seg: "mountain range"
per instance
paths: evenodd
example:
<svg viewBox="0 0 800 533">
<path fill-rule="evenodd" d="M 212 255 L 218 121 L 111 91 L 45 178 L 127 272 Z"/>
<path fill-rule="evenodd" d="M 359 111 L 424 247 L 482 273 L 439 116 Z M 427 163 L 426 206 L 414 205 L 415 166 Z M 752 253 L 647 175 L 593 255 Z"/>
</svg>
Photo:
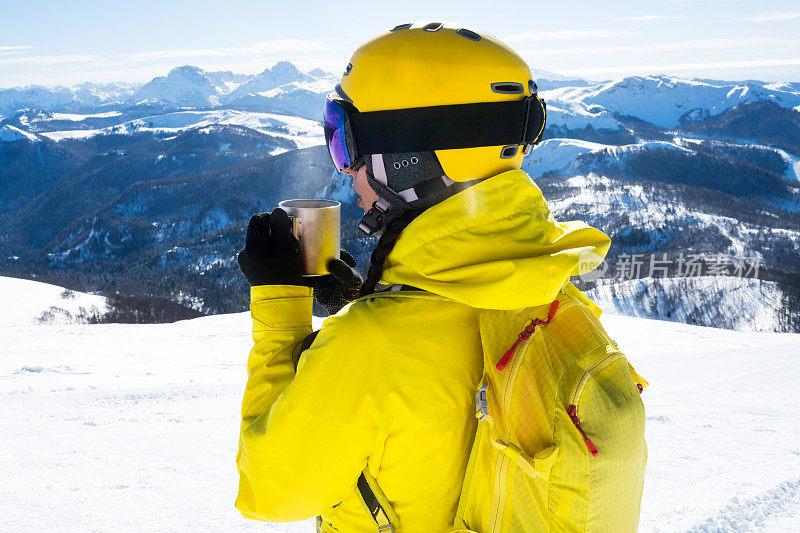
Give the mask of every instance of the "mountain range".
<svg viewBox="0 0 800 533">
<path fill-rule="evenodd" d="M 343 242 L 365 268 L 374 238 L 362 238 L 354 228 L 359 215 L 348 177 L 335 173 L 326 150 L 319 121 L 324 98 L 338 78 L 319 69 L 305 72 L 285 61 L 254 75 L 212 72 L 185 65 L 143 84 L 84 84 L 67 88 L 28 87 L 0 90 L 0 204 L 7 215 L 0 219 L 0 274 L 50 281 L 81 290 L 131 294 L 179 304 L 204 313 L 240 311 L 247 305 L 246 290 L 235 261 L 249 216 L 289 197 L 330 197 L 343 201 Z M 526 159 L 523 167 L 542 190 L 558 220 L 582 219 L 611 235 L 613 242 L 601 276 L 581 276 L 573 279 L 609 312 L 740 329 L 800 332 L 800 83 L 738 82 L 687 79 L 665 75 L 632 77 L 600 83 L 537 72 L 541 96 L 548 102 L 548 122 L 543 141 Z M 735 276 L 732 262 L 721 275 L 720 259 L 747 261 L 748 276 Z M 702 265 L 698 276 L 686 276 L 679 267 L 690 254 Z M 640 276 L 623 276 L 633 257 L 645 263 Z M 655 273 L 648 268 L 655 257 L 670 264 Z"/>
</svg>

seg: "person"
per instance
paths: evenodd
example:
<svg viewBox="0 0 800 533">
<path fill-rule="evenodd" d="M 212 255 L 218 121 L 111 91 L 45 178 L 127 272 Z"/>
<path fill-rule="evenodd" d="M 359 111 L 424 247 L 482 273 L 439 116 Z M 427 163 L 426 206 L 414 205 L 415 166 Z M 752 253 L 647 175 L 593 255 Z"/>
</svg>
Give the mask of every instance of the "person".
<svg viewBox="0 0 800 533">
<path fill-rule="evenodd" d="M 585 251 L 604 256 L 610 241 L 606 235 L 580 221 L 556 222 L 539 189 L 521 168 L 525 154 L 540 140 L 545 124 L 545 105 L 537 95 L 530 68 L 520 56 L 494 37 L 469 28 L 441 23 L 403 24 L 361 46 L 353 55 L 338 87 L 325 101 L 325 136 L 335 166 L 352 176 L 364 215 L 359 227 L 366 233 L 381 232 L 358 297 L 327 318 L 316 336 L 311 335 L 312 298 L 322 298 L 333 308 L 355 297 L 353 261 L 330 264 L 335 273 L 320 290 L 304 285 L 288 218 L 280 209 L 252 217 L 239 262 L 251 286 L 254 347 L 249 356 L 237 461 L 240 480 L 236 506 L 245 517 L 271 521 L 296 521 L 316 516 L 319 532 L 451 532 L 476 427 L 475 399 L 483 371 L 483 353 L 478 324 L 479 309 L 518 309 L 551 301 L 560 290 L 589 302 L 569 281 Z"/>
</svg>

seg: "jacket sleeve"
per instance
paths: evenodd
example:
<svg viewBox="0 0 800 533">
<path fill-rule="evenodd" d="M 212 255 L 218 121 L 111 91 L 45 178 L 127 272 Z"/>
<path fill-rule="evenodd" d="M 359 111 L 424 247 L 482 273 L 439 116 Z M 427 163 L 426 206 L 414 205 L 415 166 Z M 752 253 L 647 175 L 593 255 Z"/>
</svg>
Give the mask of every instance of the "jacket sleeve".
<svg viewBox="0 0 800 533">
<path fill-rule="evenodd" d="M 339 392 L 351 387 L 341 381 L 345 377 L 354 380 L 359 376 L 344 376 L 341 368 L 337 368 L 337 353 L 347 349 L 347 341 L 326 323 L 312 348 L 304 353 L 295 376 L 291 352 L 311 331 L 311 288 L 280 286 L 253 287 L 251 294 L 254 346 L 248 359 L 248 378 L 243 401 L 237 466 L 240 478 L 236 506 L 245 517 L 273 521 L 293 521 L 306 519 L 319 514 L 341 501 L 352 492 L 376 438 L 375 428 L 359 413 L 347 412 L 349 399 L 338 398 Z M 312 365 L 306 355 L 315 351 Z"/>
</svg>

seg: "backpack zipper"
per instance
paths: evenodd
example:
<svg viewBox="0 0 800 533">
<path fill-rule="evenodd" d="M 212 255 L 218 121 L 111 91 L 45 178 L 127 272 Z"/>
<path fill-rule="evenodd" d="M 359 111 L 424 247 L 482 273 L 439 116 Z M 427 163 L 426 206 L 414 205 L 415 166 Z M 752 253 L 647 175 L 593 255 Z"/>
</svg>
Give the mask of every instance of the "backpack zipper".
<svg viewBox="0 0 800 533">
<path fill-rule="evenodd" d="M 585 442 L 590 453 L 595 457 L 599 455 L 599 453 L 597 449 L 590 439 L 585 433 L 581 426 L 580 420 L 577 416 L 577 407 L 573 404 L 569 406 L 567 412 L 570 418 L 582 436 Z"/>
<path fill-rule="evenodd" d="M 546 325 L 552 320 L 559 306 L 559 300 L 554 300 L 550 306 L 547 319 L 543 320 L 539 318 L 532 319 L 530 323 L 525 327 L 509 350 L 508 349 L 496 365 L 496 369 L 499 371 L 503 371 L 513 356 L 520 343 L 527 341 L 534 332 L 537 325 Z"/>
<path fill-rule="evenodd" d="M 505 477 L 510 459 L 502 453 L 498 458 L 495 470 L 495 496 L 490 512 L 488 533 L 495 532 L 502 528 L 506 492 Z M 547 320 L 535 318 L 518 336 L 512 347 L 508 350 L 496 367 L 500 371 L 504 370 L 516 351 L 523 351 L 534 332 L 536 326 L 550 323 L 559 305 L 559 300 L 554 300 L 551 304 Z M 503 379 L 498 400 L 501 406 L 501 412 L 508 413 L 510 409 L 511 392 L 523 359 L 518 358 L 513 361 L 512 366 L 505 375 Z M 508 440 L 511 440 L 510 428 L 503 427 L 509 430 Z M 498 430 L 503 438 L 507 437 L 500 431 L 498 423 Z M 503 425 L 509 424 L 507 420 L 503 420 Z"/>
<path fill-rule="evenodd" d="M 599 452 L 591 440 L 586 434 L 582 427 L 577 412 L 580 397 L 587 382 L 594 374 L 601 371 L 614 362 L 623 356 L 622 352 L 616 351 L 605 355 L 595 360 L 591 366 L 585 369 L 572 392 L 571 397 L 571 401 L 567 408 L 567 413 L 573 423 L 580 433 L 591 455 L 595 457 L 599 455 Z"/>
</svg>

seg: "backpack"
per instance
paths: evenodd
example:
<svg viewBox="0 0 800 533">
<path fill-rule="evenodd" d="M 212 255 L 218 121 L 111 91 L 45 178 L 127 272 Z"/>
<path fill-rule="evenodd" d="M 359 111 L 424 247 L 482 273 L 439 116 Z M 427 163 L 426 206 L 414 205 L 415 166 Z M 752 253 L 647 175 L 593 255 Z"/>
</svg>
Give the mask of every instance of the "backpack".
<svg viewBox="0 0 800 533">
<path fill-rule="evenodd" d="M 485 366 L 483 382 L 477 396 L 478 429 L 469 460 L 455 522 L 456 530 L 484 533 L 518 533 L 554 531 L 628 532 L 637 530 L 647 453 L 644 437 L 644 408 L 639 395 L 648 383 L 637 374 L 597 319 L 594 304 L 568 282 L 552 303 L 513 311 L 481 310 L 480 320 Z"/>
</svg>

